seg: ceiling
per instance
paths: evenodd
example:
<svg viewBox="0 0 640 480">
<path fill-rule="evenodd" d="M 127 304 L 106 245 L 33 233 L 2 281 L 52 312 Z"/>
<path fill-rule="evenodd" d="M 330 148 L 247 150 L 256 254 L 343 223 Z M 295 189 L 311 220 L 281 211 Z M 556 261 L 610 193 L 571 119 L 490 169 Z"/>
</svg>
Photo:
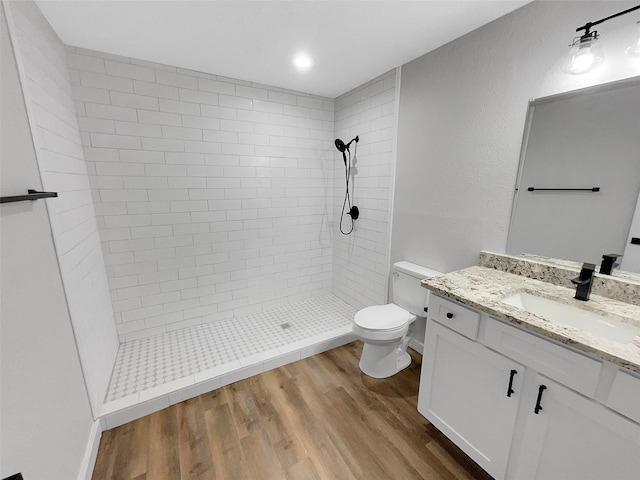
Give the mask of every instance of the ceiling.
<svg viewBox="0 0 640 480">
<path fill-rule="evenodd" d="M 253 82 L 334 98 L 395 67 L 399 66 L 522 6 L 531 0 L 357 1 L 205 1 L 177 0 L 115 1 L 93 0 L 75 1 L 41 0 L 36 2 L 64 44 L 141 59 Z M 292 57 L 299 51 L 308 52 L 316 63 L 308 72 L 299 72 L 291 63 Z"/>
</svg>

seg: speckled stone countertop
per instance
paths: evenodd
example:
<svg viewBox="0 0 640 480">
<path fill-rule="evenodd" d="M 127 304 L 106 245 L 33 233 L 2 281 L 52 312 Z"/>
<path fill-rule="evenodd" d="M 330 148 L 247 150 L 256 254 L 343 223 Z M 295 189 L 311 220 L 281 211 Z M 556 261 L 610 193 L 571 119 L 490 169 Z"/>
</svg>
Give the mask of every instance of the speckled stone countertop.
<svg viewBox="0 0 640 480">
<path fill-rule="evenodd" d="M 521 255 L 517 256 L 481 251 L 479 261 L 479 265 L 484 267 L 497 269 L 502 271 L 535 279 L 561 286 L 572 288 L 571 279 L 576 277 L 580 271 L 581 264 L 573 262 L 534 255 Z M 636 274 L 614 270 L 614 275 L 603 275 L 596 272 L 591 293 L 623 302 L 640 306 L 640 275 Z"/>
<path fill-rule="evenodd" d="M 514 293 L 523 291 L 621 321 L 636 325 L 640 335 L 640 306 L 630 304 L 592 294 L 589 301 L 585 302 L 574 299 L 575 290 L 518 275 L 480 266 L 475 266 L 440 276 L 423 280 L 422 285 L 433 292 L 485 312 L 495 317 L 517 325 L 587 353 L 621 366 L 634 372 L 640 373 L 640 336 L 636 336 L 632 343 L 622 344 L 573 327 L 550 322 L 542 317 L 501 302 L 501 300 Z"/>
</svg>

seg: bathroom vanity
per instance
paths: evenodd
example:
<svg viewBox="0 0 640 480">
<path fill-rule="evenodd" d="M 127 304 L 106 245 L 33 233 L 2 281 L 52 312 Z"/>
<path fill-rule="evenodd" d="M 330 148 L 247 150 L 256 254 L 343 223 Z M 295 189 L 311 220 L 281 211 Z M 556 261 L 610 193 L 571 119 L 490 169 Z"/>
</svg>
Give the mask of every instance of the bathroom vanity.
<svg viewBox="0 0 640 480">
<path fill-rule="evenodd" d="M 431 291 L 417 410 L 496 479 L 640 479 L 640 336 L 640 306 L 596 295 L 587 303 L 573 299 L 574 290 L 565 286 L 567 272 L 544 268 L 547 282 L 539 280 L 541 267 L 533 262 L 533 271 L 526 268 L 518 275 L 497 269 L 494 262 L 491 267 L 477 266 L 423 281 L 423 286 Z M 584 323 L 590 331 L 563 323 L 553 315 L 568 316 L 576 312 L 591 315 Z M 526 305 L 513 300 L 540 299 L 546 310 L 537 310 L 537 304 Z M 498 256 L 500 261 L 509 261 L 509 256 Z"/>
</svg>

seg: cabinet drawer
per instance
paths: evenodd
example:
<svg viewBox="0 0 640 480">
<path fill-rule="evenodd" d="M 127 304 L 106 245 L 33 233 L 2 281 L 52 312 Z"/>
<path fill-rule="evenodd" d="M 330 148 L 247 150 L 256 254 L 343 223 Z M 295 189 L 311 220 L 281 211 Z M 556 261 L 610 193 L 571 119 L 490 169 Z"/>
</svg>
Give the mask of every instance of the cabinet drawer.
<svg viewBox="0 0 640 480">
<path fill-rule="evenodd" d="M 640 379 L 632 375 L 622 371 L 618 371 L 616 375 L 608 398 L 606 404 L 608 407 L 637 422 L 640 423 Z"/>
<path fill-rule="evenodd" d="M 594 397 L 601 369 L 601 363 L 584 355 L 573 351 L 510 325 L 490 317 L 487 321 L 484 344 L 517 361 L 521 362 L 546 376 L 563 384 L 570 388 L 590 397 Z"/>
<path fill-rule="evenodd" d="M 477 339 L 480 316 L 479 312 L 473 310 L 465 307 L 455 302 L 434 295 L 430 295 L 428 313 L 429 317 L 457 332 L 473 340 Z"/>
</svg>

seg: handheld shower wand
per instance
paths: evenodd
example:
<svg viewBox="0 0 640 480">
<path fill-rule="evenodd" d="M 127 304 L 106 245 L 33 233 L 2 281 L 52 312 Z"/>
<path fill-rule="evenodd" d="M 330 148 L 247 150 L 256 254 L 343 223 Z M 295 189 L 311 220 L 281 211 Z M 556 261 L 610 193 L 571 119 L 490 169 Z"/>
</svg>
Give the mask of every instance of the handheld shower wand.
<svg viewBox="0 0 640 480">
<path fill-rule="evenodd" d="M 346 149 L 346 145 L 345 144 L 341 139 L 337 138 L 334 143 L 335 143 L 336 148 L 341 152 L 344 153 Z"/>
<path fill-rule="evenodd" d="M 335 145 L 338 150 L 342 153 L 345 166 L 346 168 L 347 160 L 345 152 L 347 149 L 347 147 L 344 142 L 340 139 L 336 139 L 335 141 Z"/>
<path fill-rule="evenodd" d="M 354 225 L 354 220 L 358 219 L 359 215 L 359 210 L 357 206 L 352 206 L 349 191 L 349 184 L 351 165 L 351 155 L 349 147 L 355 140 L 356 144 L 356 147 L 360 137 L 356 136 L 346 144 L 340 139 L 336 139 L 334 143 L 337 149 L 342 153 L 345 166 L 346 189 L 340 221 L 340 230 L 343 235 L 348 235 L 353 231 Z M 342 228 L 342 223 L 345 212 L 345 207 L 348 203 L 349 209 L 347 213 L 351 218 L 351 229 L 345 233 Z M 349 160 L 347 163 L 347 156 L 345 152 L 349 152 Z"/>
</svg>

